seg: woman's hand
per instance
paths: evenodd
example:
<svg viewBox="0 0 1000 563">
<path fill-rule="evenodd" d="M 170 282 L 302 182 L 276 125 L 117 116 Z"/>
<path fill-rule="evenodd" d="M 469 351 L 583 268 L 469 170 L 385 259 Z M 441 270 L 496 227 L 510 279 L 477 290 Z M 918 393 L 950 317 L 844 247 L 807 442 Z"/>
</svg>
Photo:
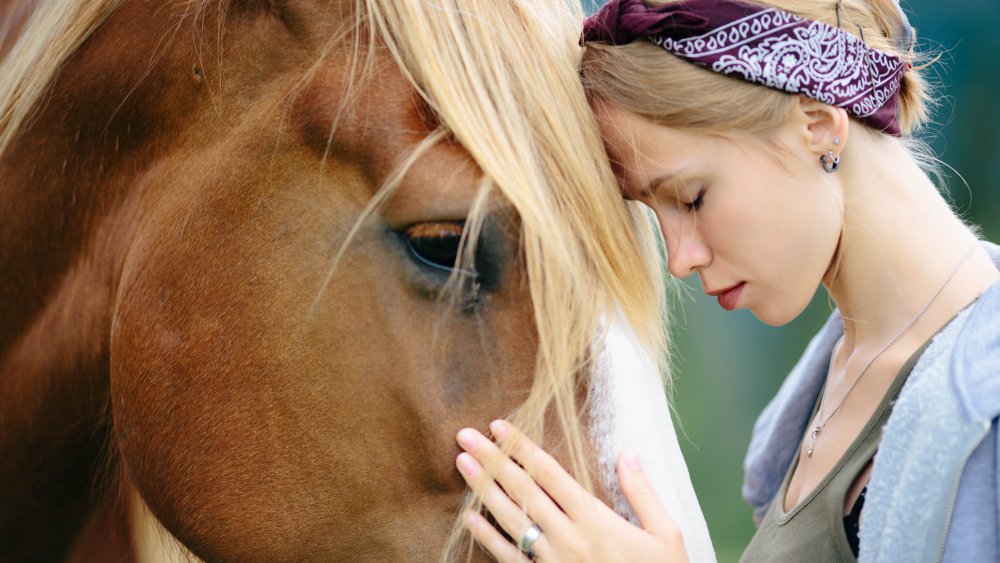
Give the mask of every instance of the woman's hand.
<svg viewBox="0 0 1000 563">
<path fill-rule="evenodd" d="M 687 558 L 679 528 L 666 513 L 642 469 L 634 452 L 624 451 L 619 459 L 617 470 L 620 484 L 642 527 L 635 527 L 585 490 L 549 455 L 526 438 L 509 422 L 497 420 L 489 426 L 499 445 L 514 439 L 513 462 L 492 441 L 473 429 L 462 429 L 457 436 L 457 441 L 466 452 L 459 455 L 456 461 L 457 467 L 471 488 L 483 490 L 483 503 L 508 535 L 518 541 L 534 522 L 543 532 L 530 547 L 535 559 L 546 562 L 577 561 L 639 561 L 686 562 Z M 465 523 L 479 543 L 501 562 L 527 561 L 527 557 L 481 515 L 470 511 L 465 516 Z M 495 480 L 490 479 L 483 467 L 492 465 L 498 467 Z M 531 469 L 531 475 L 520 466 Z"/>
</svg>

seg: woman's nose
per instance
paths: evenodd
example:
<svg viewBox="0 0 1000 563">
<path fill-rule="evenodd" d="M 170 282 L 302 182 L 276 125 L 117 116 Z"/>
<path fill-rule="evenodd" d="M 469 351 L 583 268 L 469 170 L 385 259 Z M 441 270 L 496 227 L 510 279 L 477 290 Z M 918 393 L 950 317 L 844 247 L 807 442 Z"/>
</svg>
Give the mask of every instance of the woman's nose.
<svg viewBox="0 0 1000 563">
<path fill-rule="evenodd" d="M 691 225 L 675 225 L 671 226 L 665 225 L 661 222 L 661 227 L 667 246 L 667 255 L 669 271 L 674 277 L 685 278 L 707 266 L 711 261 L 711 251 L 698 234 L 695 228 Z"/>
</svg>

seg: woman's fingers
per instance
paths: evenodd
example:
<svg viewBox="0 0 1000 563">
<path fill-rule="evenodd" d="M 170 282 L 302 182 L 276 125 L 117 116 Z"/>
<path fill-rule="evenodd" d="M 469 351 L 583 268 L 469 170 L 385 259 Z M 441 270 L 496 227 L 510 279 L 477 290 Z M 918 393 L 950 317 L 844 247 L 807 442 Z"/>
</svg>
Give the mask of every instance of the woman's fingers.
<svg viewBox="0 0 1000 563">
<path fill-rule="evenodd" d="M 484 467 L 496 467 L 494 478 L 508 495 L 546 530 L 555 533 L 565 529 L 568 520 L 561 510 L 527 473 L 498 448 L 493 442 L 474 429 L 463 429 L 458 434 L 457 438 L 460 445 Z"/>
<path fill-rule="evenodd" d="M 529 559 L 504 537 L 479 513 L 467 511 L 465 515 L 465 524 L 478 543 L 499 561 L 503 563 L 528 563 Z"/>
<path fill-rule="evenodd" d="M 503 421 L 495 421 L 491 428 L 497 440 L 511 451 L 512 460 L 489 439 L 473 429 L 464 429 L 458 433 L 458 442 L 467 451 L 459 455 L 456 462 L 466 481 L 482 495 L 484 505 L 496 519 L 498 526 L 494 527 L 480 515 L 467 514 L 465 524 L 484 548 L 502 562 L 526 561 L 516 545 L 535 520 L 544 532 L 531 547 L 542 561 L 556 557 L 569 560 L 656 560 L 687 561 L 681 532 L 669 516 L 632 451 L 623 452 L 619 460 L 618 471 L 621 487 L 644 529 L 638 528 L 614 513 L 597 499 L 589 495 L 552 457 L 536 446 L 514 427 Z M 493 475 L 485 471 L 484 465 L 496 469 Z M 518 460 L 530 471 L 530 475 L 513 460 Z M 507 531 L 510 541 L 499 530 Z"/>
<path fill-rule="evenodd" d="M 489 476 L 478 462 L 468 453 L 462 453 L 457 457 L 456 465 L 468 484 L 475 490 L 482 490 L 483 504 L 507 533 L 517 541 L 521 536 L 533 523 L 529 517 Z M 509 542 L 505 539 L 484 519 L 479 514 L 481 521 L 467 522 L 467 526 L 474 534 L 478 532 L 483 534 L 483 539 L 477 538 L 489 551 L 499 558 L 500 554 L 505 552 L 497 547 L 497 538 L 513 548 Z M 532 550 L 541 555 L 547 551 L 547 540 L 544 536 L 537 539 L 532 546 Z M 494 536 L 480 526 L 473 528 L 470 523 L 483 524 L 496 535 Z"/>
<path fill-rule="evenodd" d="M 494 516 L 500 525 L 513 536 L 517 530 L 526 529 L 531 523 L 530 519 L 524 512 L 486 473 L 478 462 L 469 453 L 462 453 L 457 458 L 456 465 L 470 487 L 474 490 L 481 490 L 484 505 Z"/>
<path fill-rule="evenodd" d="M 680 530 L 664 508 L 654 488 L 640 465 L 637 453 L 632 450 L 624 450 L 620 456 L 617 470 L 620 484 L 624 495 L 635 512 L 642 527 L 649 532 L 664 539 L 678 539 L 680 535 Z"/>
<path fill-rule="evenodd" d="M 495 420 L 490 426 L 491 431 L 500 444 L 512 443 L 511 456 L 529 471 L 533 478 L 546 492 L 572 519 L 582 510 L 593 508 L 592 497 L 554 458 L 535 444 L 509 422 L 502 420 Z"/>
</svg>

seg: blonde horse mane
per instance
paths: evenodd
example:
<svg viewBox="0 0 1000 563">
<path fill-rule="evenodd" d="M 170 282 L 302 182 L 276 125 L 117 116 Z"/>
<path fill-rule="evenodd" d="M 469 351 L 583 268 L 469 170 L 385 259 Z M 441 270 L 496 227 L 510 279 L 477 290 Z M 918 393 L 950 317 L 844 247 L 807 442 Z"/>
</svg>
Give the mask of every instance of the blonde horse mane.
<svg viewBox="0 0 1000 563">
<path fill-rule="evenodd" d="M 620 311 L 666 374 L 665 294 L 662 257 L 653 223 L 643 207 L 622 200 L 579 78 L 581 7 L 573 0 L 354 0 L 357 20 L 356 52 L 373 52 L 376 44 L 386 47 L 412 85 L 437 116 L 442 129 L 420 145 L 408 164 L 446 135 L 460 141 L 485 174 L 478 202 L 469 218 L 463 261 L 469 261 L 489 196 L 497 195 L 510 204 L 521 220 L 521 244 L 538 337 L 536 373 L 530 395 L 511 417 L 531 438 L 541 438 L 546 413 L 555 414 L 574 475 L 589 489 L 593 484 L 585 456 L 586 439 L 576 398 L 580 372 L 586 368 L 606 321 Z M 0 64 L 0 158 L 32 116 L 64 63 L 124 0 L 49 0 L 40 4 L 17 43 Z M 469 552 L 458 517 L 443 557 L 449 561 Z M 405 172 L 405 165 L 368 205 L 371 212 L 390 193 Z M 475 495 L 470 495 L 464 508 L 479 506 Z"/>
<path fill-rule="evenodd" d="M 575 476 L 589 488 L 593 487 L 585 456 L 585 439 L 575 398 L 577 376 L 585 366 L 603 320 L 611 318 L 619 307 L 654 356 L 664 362 L 666 346 L 661 262 L 648 216 L 622 199 L 607 161 L 598 157 L 604 150 L 578 75 L 579 37 L 583 13 L 578 3 L 562 0 L 497 2 L 493 0 L 365 1 L 367 18 L 420 95 L 437 114 L 443 126 L 466 148 L 482 169 L 491 187 L 515 208 L 521 220 L 521 239 L 539 340 L 536 374 L 530 395 L 511 417 L 530 437 L 541 438 L 546 411 L 554 409 Z M 458 519 L 442 559 L 458 559 L 461 549 L 462 525 Z M 477 494 L 467 499 L 466 507 L 477 508 Z"/>
</svg>

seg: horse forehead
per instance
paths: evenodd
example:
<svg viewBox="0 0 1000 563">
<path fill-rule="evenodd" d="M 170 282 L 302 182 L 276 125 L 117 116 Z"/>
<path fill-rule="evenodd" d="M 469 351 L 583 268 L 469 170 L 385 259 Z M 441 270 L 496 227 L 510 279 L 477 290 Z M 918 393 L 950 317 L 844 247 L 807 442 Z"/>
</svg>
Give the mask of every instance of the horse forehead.
<svg viewBox="0 0 1000 563">
<path fill-rule="evenodd" d="M 296 96 L 291 113 L 292 119 L 301 139 L 317 158 L 342 157 L 361 165 L 371 180 L 371 189 L 375 190 L 403 164 L 421 142 L 442 126 L 433 110 L 421 98 L 393 60 L 378 60 L 373 73 L 358 77 L 346 74 L 351 65 L 326 64 Z M 436 205 L 440 208 L 432 214 L 441 219 L 463 219 L 475 188 L 482 176 L 481 170 L 465 148 L 451 136 L 447 134 L 410 167 L 402 185 L 388 204 L 388 209 L 404 216 L 420 206 L 422 215 L 428 213 L 427 207 Z M 399 222 L 408 221 L 400 216 Z"/>
<path fill-rule="evenodd" d="M 326 61 L 309 82 L 294 98 L 292 117 L 298 130 L 311 149 L 323 156 L 332 151 L 369 159 L 372 165 L 383 169 L 391 167 L 395 162 L 391 155 L 402 153 L 432 132 L 435 125 L 430 119 L 414 89 L 395 65 L 380 61 L 376 70 L 360 76 L 352 74 L 349 58 L 356 55 L 348 50 L 334 60 Z"/>
<path fill-rule="evenodd" d="M 322 162 L 338 161 L 361 167 L 370 178 L 369 189 L 374 191 L 402 164 L 414 148 L 441 124 L 386 50 L 377 46 L 371 53 L 357 49 L 355 40 L 342 40 L 331 48 L 328 41 L 342 26 L 354 23 L 355 2 L 348 0 L 326 0 L 283 2 L 225 0 L 221 8 L 206 2 L 206 15 L 190 18 L 191 0 L 169 2 L 126 2 L 113 17 L 111 28 L 86 57 L 91 62 L 72 75 L 78 92 L 105 92 L 94 107 L 138 105 L 137 114 L 168 113 L 174 127 L 208 127 L 206 135 L 246 135 L 246 127 L 235 132 L 214 127 L 220 110 L 229 112 L 222 121 L 253 120 L 264 114 L 288 117 L 297 141 Z M 439 218 L 463 218 L 472 189 L 482 175 L 475 162 L 459 143 L 448 137 L 411 168 L 406 181 L 389 206 L 405 212 L 415 206 L 440 205 Z M 276 32 L 275 11 L 287 13 L 289 33 Z M 208 36 L 215 16 L 228 27 L 216 40 Z M 196 105 L 211 114 L 211 120 L 184 119 Z M 276 128 L 254 127 L 253 134 L 264 138 L 284 129 L 284 125 Z M 163 52 L 152 59 L 149 50 L 139 47 L 144 43 L 163 43 Z M 102 61 L 115 61 L 116 72 L 94 72 Z M 272 62 L 257 60 L 271 50 L 286 50 Z M 357 70 L 369 55 L 373 56 L 372 70 L 358 74 Z M 288 106 L 274 105 L 274 92 L 283 92 Z M 200 83 L 195 69 L 205 65 L 205 77 Z M 210 91 L 208 107 L 199 86 Z M 188 18 L 189 24 L 177 32 L 178 22 Z M 165 80 L 167 76 L 187 76 L 187 80 Z M 221 47 L 218 57 L 208 52 Z M 141 87 L 137 87 L 136 76 L 142 76 Z"/>
</svg>

